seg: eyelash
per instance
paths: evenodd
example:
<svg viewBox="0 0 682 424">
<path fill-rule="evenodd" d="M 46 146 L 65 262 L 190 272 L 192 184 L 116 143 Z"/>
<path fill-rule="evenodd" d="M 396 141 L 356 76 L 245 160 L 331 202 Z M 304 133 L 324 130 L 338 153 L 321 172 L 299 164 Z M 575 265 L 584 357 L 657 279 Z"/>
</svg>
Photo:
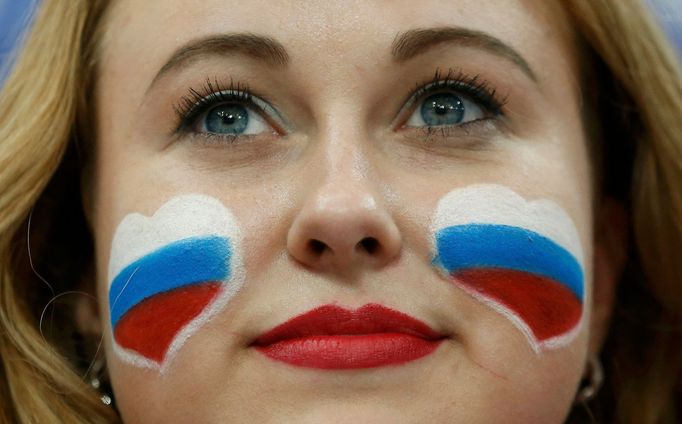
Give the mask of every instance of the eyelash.
<svg viewBox="0 0 682 424">
<path fill-rule="evenodd" d="M 447 90 L 454 91 L 467 97 L 473 100 L 485 109 L 489 113 L 495 116 L 503 114 L 502 110 L 507 101 L 507 97 L 501 98 L 498 96 L 497 91 L 492 85 L 483 79 L 478 74 L 471 76 L 460 70 L 449 68 L 447 73 L 444 77 L 439 67 L 435 72 L 431 80 L 425 83 L 417 83 L 415 88 L 410 94 L 405 106 L 410 106 L 419 101 L 432 94 Z"/>
<path fill-rule="evenodd" d="M 253 96 L 248 85 L 237 82 L 231 79 L 229 85 L 225 86 L 216 78 L 212 81 L 208 77 L 199 90 L 192 88 L 188 88 L 188 93 L 181 98 L 178 104 L 174 105 L 174 109 L 178 119 L 175 131 L 176 133 L 187 132 L 196 119 L 212 107 L 221 103 L 232 102 L 237 102 L 250 107 L 259 112 L 263 113 L 263 108 L 253 100 Z"/>
<path fill-rule="evenodd" d="M 483 120 L 493 118 L 504 115 L 503 109 L 508 97 L 501 98 L 494 87 L 478 75 L 469 76 L 462 71 L 449 68 L 444 77 L 440 69 L 436 69 L 432 78 L 424 83 L 418 83 L 409 95 L 403 109 L 410 108 L 429 95 L 448 90 L 456 92 L 469 98 L 481 106 L 491 117 L 460 124 L 454 127 L 465 127 Z M 260 113 L 264 114 L 263 107 L 255 101 L 248 85 L 236 82 L 231 79 L 229 85 L 225 86 L 216 77 L 212 80 L 208 78 L 199 89 L 189 88 L 188 93 L 181 98 L 178 104 L 173 106 L 178 120 L 174 133 L 191 132 L 190 128 L 196 119 L 212 107 L 221 103 L 236 102 L 247 106 Z M 445 133 L 447 127 L 432 127 L 426 126 L 421 129 L 429 136 L 435 129 Z M 222 135 L 205 134 L 209 136 L 226 137 Z M 264 101 L 269 104 L 266 98 L 259 96 Z M 232 138 L 236 136 L 226 136 Z"/>
</svg>

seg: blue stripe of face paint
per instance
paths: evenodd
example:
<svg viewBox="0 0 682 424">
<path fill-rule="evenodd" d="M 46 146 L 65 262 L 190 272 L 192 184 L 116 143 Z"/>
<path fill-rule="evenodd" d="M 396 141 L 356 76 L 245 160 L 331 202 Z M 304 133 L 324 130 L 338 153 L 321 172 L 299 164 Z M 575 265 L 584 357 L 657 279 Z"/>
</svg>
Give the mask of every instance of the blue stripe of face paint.
<svg viewBox="0 0 682 424">
<path fill-rule="evenodd" d="M 148 297 L 190 284 L 213 281 L 224 281 L 228 279 L 230 274 L 230 263 L 231 251 L 229 239 L 218 236 L 206 236 L 189 238 L 173 242 L 150 253 L 132 263 L 123 269 L 114 279 L 110 288 L 109 297 L 112 325 L 115 326 L 119 319 L 130 309 Z"/>
<path fill-rule="evenodd" d="M 564 248 L 548 238 L 532 231 L 517 227 L 492 224 L 470 224 L 447 227 L 436 232 L 437 257 L 433 261 L 451 273 L 466 269 L 481 268 L 501 268 L 527 272 L 550 278 L 565 285 L 582 301 L 584 292 L 583 271 L 576 258 Z"/>
</svg>

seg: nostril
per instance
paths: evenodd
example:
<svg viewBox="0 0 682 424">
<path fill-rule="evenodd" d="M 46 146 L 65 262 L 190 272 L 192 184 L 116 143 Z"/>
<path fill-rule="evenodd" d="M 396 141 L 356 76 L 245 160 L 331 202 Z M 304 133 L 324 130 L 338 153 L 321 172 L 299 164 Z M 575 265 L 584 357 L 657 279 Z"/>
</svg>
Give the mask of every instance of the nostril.
<svg viewBox="0 0 682 424">
<path fill-rule="evenodd" d="M 319 255 L 323 253 L 323 252 L 327 247 L 327 245 L 323 242 L 319 240 L 315 239 L 311 239 L 308 244 L 309 246 L 309 250 L 313 252 L 315 255 Z"/>
<path fill-rule="evenodd" d="M 358 242 L 357 247 L 366 251 L 367 253 L 372 254 L 376 253 L 379 248 L 379 243 L 377 239 L 372 237 L 367 237 Z"/>
</svg>

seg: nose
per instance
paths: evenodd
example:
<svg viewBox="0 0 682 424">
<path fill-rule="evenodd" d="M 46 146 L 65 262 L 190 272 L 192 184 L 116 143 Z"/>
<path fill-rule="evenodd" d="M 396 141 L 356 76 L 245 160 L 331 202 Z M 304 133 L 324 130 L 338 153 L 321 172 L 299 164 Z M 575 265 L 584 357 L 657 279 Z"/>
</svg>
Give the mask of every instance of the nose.
<svg viewBox="0 0 682 424">
<path fill-rule="evenodd" d="M 401 235 L 392 217 L 386 209 L 380 205 L 372 191 L 361 181 L 349 182 L 336 180 L 327 182 L 309 197 L 293 220 L 287 236 L 287 247 L 291 256 L 304 265 L 315 270 L 347 273 L 360 268 L 379 268 L 393 261 L 401 251 Z"/>
</svg>

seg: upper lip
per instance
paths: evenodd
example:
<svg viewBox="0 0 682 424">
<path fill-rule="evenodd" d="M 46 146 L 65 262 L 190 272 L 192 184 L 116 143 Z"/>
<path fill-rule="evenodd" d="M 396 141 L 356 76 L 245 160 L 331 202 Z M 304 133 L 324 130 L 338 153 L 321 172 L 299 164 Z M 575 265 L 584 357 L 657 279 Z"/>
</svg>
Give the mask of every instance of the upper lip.
<svg viewBox="0 0 682 424">
<path fill-rule="evenodd" d="M 430 340 L 439 340 L 445 337 L 421 321 L 402 312 L 374 303 L 370 303 L 354 310 L 350 310 L 331 304 L 323 305 L 296 316 L 260 335 L 255 339 L 253 345 L 262 346 L 273 344 L 283 340 L 315 336 L 334 335 L 357 335 L 383 333 L 403 333 Z"/>
</svg>

